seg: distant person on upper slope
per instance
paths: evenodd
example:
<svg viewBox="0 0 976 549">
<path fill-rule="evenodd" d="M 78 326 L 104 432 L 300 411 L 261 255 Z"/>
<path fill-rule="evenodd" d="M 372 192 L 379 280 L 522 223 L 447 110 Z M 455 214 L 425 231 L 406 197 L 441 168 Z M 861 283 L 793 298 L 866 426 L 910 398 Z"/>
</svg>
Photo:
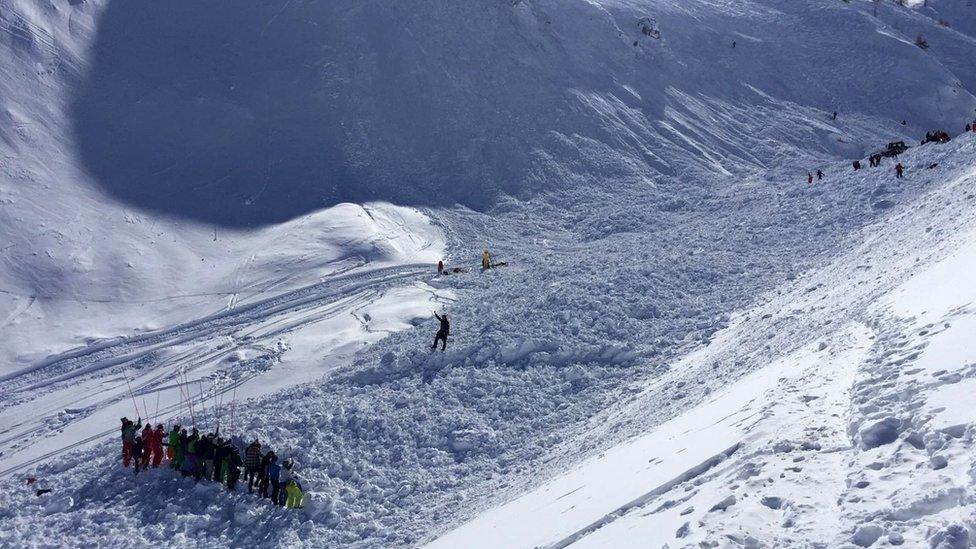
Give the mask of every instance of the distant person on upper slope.
<svg viewBox="0 0 976 549">
<path fill-rule="evenodd" d="M 491 257 L 488 249 L 484 249 L 482 257 L 482 269 L 488 269 L 492 268 Z"/>
<path fill-rule="evenodd" d="M 824 174 L 819 168 L 816 173 L 818 181 L 823 179 L 822 178 L 824 177 Z"/>
<path fill-rule="evenodd" d="M 807 180 L 808 184 L 812 184 L 813 180 L 813 174 L 808 172 L 808 175 Z"/>
<path fill-rule="evenodd" d="M 902 164 L 900 162 L 895 166 L 896 174 L 896 178 L 902 178 L 903 176 L 903 172 L 904 168 Z"/>
<path fill-rule="evenodd" d="M 435 350 L 439 341 L 442 342 L 442 352 L 446 349 L 447 338 L 448 338 L 450 331 L 450 324 L 447 315 L 441 316 L 434 312 L 434 316 L 440 321 L 440 327 L 437 333 L 436 333 L 434 341 L 431 347 L 431 350 Z"/>
</svg>

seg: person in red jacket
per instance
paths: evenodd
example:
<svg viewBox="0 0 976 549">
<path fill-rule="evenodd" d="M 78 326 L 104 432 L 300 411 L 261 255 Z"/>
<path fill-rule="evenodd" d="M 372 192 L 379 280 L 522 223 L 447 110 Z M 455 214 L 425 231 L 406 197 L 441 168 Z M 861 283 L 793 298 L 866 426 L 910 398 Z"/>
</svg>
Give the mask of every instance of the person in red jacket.
<svg viewBox="0 0 976 549">
<path fill-rule="evenodd" d="M 147 423 L 142 431 L 141 436 L 143 442 L 144 448 L 142 455 L 141 467 L 143 470 L 147 469 L 150 461 L 153 436 L 153 432 L 151 424 L 147 422 Z"/>
<path fill-rule="evenodd" d="M 151 446 L 152 456 L 152 468 L 158 468 L 163 460 L 163 440 L 166 435 L 162 424 L 158 424 L 152 434 Z"/>
<path fill-rule="evenodd" d="M 808 176 L 807 181 L 808 179 L 808 184 L 812 184 L 813 180 L 813 176 L 812 174 L 808 172 Z"/>
</svg>

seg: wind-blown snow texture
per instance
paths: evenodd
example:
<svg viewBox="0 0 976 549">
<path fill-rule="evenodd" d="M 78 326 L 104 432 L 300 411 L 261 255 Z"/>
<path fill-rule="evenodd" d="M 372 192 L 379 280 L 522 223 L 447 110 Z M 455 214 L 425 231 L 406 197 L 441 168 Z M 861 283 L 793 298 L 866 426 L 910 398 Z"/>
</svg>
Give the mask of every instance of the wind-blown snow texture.
<svg viewBox="0 0 976 549">
<path fill-rule="evenodd" d="M 915 145 L 929 128 L 957 134 L 976 113 L 975 13 L 948 0 L 912 7 L 822 0 L 674 1 L 656 0 L 436 2 L 163 3 L 122 1 L 45 4 L 19 0 L 0 3 L 0 196 L 2 312 L 0 456 L 0 545 L 123 544 L 398 546 L 434 542 L 447 546 L 928 544 L 962 548 L 974 537 L 971 405 L 974 351 L 963 342 L 971 317 L 961 275 L 969 264 L 975 134 L 903 154 L 907 178 L 895 180 L 892 161 L 854 173 L 849 163 L 897 139 Z M 288 513 L 158 471 L 135 477 L 117 466 L 116 420 L 162 395 L 161 418 L 186 417 L 174 381 L 188 369 L 202 396 L 239 394 L 234 426 L 297 458 L 313 498 L 305 511 Z M 508 267 L 435 278 L 429 266 L 446 252 L 449 265 L 474 266 L 485 245 Z M 448 305 L 453 330 L 447 353 L 427 353 L 435 325 L 427 310 Z M 40 499 L 19 485 L 30 469 L 55 490 Z M 915 296 L 937 285 L 945 289 L 937 306 Z M 640 32 L 645 17 L 654 18 L 661 39 Z M 819 167 L 827 179 L 807 186 L 806 173 Z M 912 44 L 919 32 L 929 40 L 927 51 Z"/>
</svg>

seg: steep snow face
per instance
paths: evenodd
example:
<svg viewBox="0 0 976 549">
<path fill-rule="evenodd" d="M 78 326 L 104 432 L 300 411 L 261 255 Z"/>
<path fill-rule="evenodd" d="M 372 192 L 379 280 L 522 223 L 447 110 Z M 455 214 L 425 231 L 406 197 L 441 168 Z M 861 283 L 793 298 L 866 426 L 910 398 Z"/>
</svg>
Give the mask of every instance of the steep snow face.
<svg viewBox="0 0 976 549">
<path fill-rule="evenodd" d="M 137 1 L 95 2 L 42 9 L 16 1 L 8 11 L 12 57 L 7 73 L 44 70 L 31 78 L 48 84 L 45 110 L 13 108 L 7 113 L 15 127 L 43 123 L 74 130 L 61 136 L 95 185 L 132 207 L 219 225 L 248 226 L 275 223 L 343 201 L 388 200 L 403 204 L 489 206 L 501 191 L 521 197 L 568 185 L 566 170 L 577 173 L 687 176 L 700 169 L 714 175 L 764 167 L 805 150 L 837 155 L 862 154 L 850 142 L 838 143 L 839 132 L 813 127 L 790 111 L 807 108 L 873 117 L 871 135 L 903 133 L 896 123 L 906 119 L 916 130 L 957 124 L 976 104 L 965 86 L 976 83 L 965 36 L 941 31 L 927 52 L 912 45 L 916 33 L 936 26 L 924 19 L 885 23 L 856 6 L 757 0 L 734 7 L 717 3 L 496 1 L 473 4 L 439 1 L 399 5 L 375 1 L 295 2 L 284 5 Z M 655 17 L 661 37 L 643 34 L 640 20 Z M 613 165 L 594 156 L 598 148 L 611 148 L 619 159 Z M 19 98 L 29 86 L 17 86 L 10 98 Z"/>
</svg>

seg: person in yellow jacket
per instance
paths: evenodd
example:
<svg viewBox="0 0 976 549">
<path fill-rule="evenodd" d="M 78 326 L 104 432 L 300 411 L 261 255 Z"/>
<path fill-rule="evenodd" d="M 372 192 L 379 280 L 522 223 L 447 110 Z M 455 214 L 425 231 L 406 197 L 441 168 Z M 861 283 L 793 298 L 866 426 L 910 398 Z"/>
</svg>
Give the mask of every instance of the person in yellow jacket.
<svg viewBox="0 0 976 549">
<path fill-rule="evenodd" d="M 286 508 L 303 508 L 303 494 L 301 488 L 295 480 L 292 480 L 287 483 L 286 490 L 287 497 L 286 504 Z"/>
<path fill-rule="evenodd" d="M 491 262 L 491 257 L 488 249 L 484 249 L 482 257 L 482 269 L 489 269 L 492 267 Z"/>
</svg>

